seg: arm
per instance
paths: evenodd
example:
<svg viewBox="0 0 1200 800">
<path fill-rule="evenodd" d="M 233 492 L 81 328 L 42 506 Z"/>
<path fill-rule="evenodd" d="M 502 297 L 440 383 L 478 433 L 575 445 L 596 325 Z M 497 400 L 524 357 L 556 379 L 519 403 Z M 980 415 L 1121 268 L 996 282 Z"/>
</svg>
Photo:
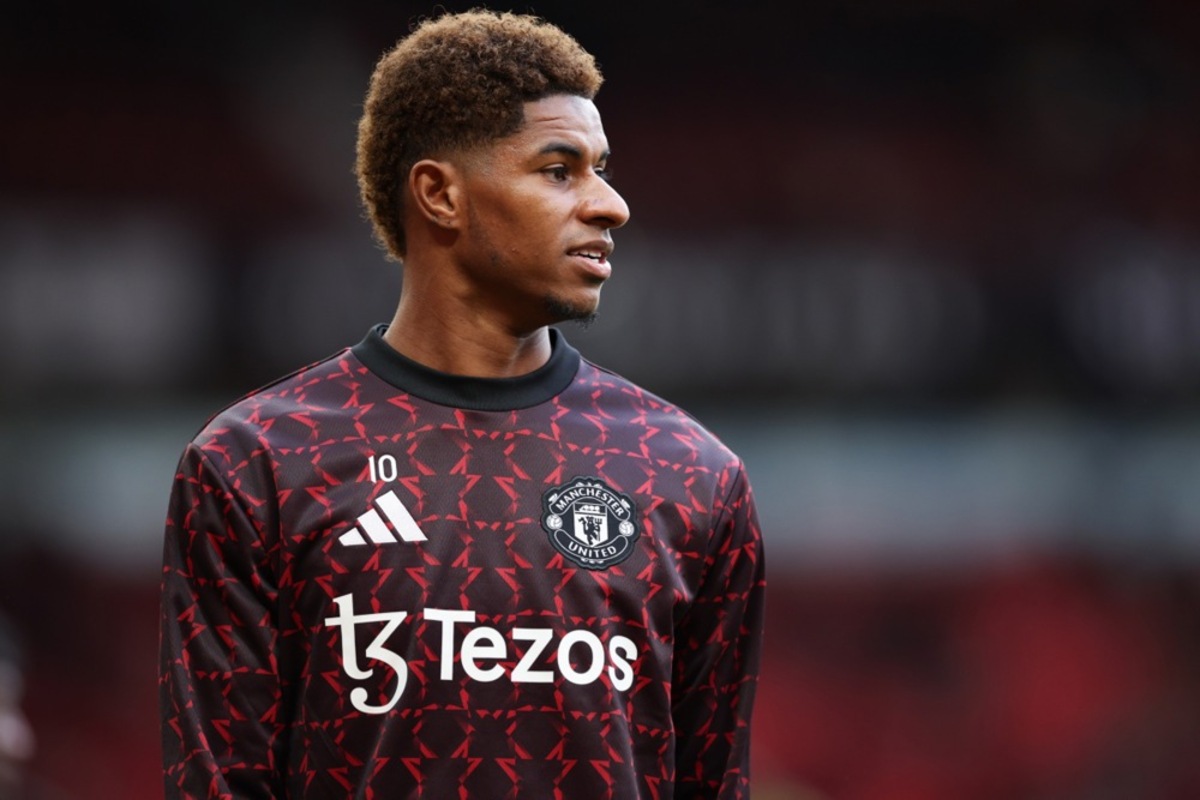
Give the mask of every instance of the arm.
<svg viewBox="0 0 1200 800">
<path fill-rule="evenodd" d="M 724 500 L 713 511 L 716 520 L 698 592 L 676 635 L 672 714 L 677 737 L 676 758 L 676 799 L 701 798 L 708 800 L 742 800 L 750 796 L 749 769 L 750 718 L 760 666 L 765 584 L 762 543 L 753 496 L 740 463 Z"/>
<path fill-rule="evenodd" d="M 166 798 L 274 798 L 283 796 L 284 733 L 281 684 L 277 658 L 276 590 L 258 520 L 253 517 L 254 502 L 231 487 L 194 443 L 185 452 L 174 481 L 165 537 L 161 619 L 160 701 Z"/>
</svg>

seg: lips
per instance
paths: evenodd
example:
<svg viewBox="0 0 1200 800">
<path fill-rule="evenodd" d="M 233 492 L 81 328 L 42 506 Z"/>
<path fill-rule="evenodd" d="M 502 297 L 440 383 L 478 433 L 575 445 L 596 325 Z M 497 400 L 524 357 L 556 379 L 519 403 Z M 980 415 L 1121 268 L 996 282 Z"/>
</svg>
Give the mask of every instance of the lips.
<svg viewBox="0 0 1200 800">
<path fill-rule="evenodd" d="M 567 251 L 567 255 L 575 258 L 585 272 L 591 275 L 594 280 L 605 281 L 611 274 L 611 266 L 608 261 L 609 256 L 614 248 L 612 242 L 607 240 L 594 240 L 594 241 L 582 244 Z"/>
<path fill-rule="evenodd" d="M 613 249 L 611 241 L 597 241 L 573 248 L 567 251 L 567 255 L 575 260 L 584 274 L 592 281 L 603 282 L 610 277 L 612 269 L 608 259 Z"/>
<path fill-rule="evenodd" d="M 586 258 L 601 264 L 605 264 L 613 249 L 612 242 L 605 240 L 598 240 L 575 247 L 568 251 L 568 255 Z"/>
</svg>

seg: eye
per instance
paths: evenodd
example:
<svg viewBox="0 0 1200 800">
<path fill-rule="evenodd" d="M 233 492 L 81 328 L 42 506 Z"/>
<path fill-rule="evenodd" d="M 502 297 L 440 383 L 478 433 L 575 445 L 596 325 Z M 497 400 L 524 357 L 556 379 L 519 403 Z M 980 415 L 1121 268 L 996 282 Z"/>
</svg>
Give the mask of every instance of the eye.
<svg viewBox="0 0 1200 800">
<path fill-rule="evenodd" d="M 554 182 L 565 182 L 569 177 L 569 168 L 565 165 L 556 165 L 546 168 L 542 171 L 549 176 Z"/>
<path fill-rule="evenodd" d="M 596 175 L 606 182 L 611 184 L 613 180 L 613 170 L 606 165 L 597 167 L 594 171 Z"/>
</svg>

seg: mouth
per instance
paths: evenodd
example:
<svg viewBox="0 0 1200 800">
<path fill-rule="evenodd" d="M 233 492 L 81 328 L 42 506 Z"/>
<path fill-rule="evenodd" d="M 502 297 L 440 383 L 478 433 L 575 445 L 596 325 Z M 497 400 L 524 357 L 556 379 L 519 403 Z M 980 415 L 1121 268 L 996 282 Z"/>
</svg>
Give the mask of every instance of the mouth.
<svg viewBox="0 0 1200 800">
<path fill-rule="evenodd" d="M 609 256 L 614 248 L 610 242 L 603 242 L 601 243 L 590 243 L 586 245 L 569 250 L 568 255 L 581 257 L 596 261 L 600 263 L 606 263 Z"/>
<path fill-rule="evenodd" d="M 579 260 L 586 271 L 601 279 L 606 279 L 611 273 L 611 266 L 608 260 L 613 248 L 612 243 L 607 241 L 597 241 L 580 246 L 567 251 L 567 255 Z"/>
</svg>

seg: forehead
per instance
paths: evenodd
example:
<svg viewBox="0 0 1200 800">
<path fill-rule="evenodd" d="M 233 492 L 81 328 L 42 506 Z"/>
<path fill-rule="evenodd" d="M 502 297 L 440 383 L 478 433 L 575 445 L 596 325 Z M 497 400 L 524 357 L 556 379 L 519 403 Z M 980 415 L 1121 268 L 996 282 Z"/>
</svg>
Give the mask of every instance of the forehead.
<svg viewBox="0 0 1200 800">
<path fill-rule="evenodd" d="M 608 147 L 599 111 L 592 100 L 574 95 L 554 95 L 524 104 L 524 123 L 518 131 L 501 141 L 521 149 L 540 146 L 557 140 L 601 154 L 607 151 Z"/>
</svg>

